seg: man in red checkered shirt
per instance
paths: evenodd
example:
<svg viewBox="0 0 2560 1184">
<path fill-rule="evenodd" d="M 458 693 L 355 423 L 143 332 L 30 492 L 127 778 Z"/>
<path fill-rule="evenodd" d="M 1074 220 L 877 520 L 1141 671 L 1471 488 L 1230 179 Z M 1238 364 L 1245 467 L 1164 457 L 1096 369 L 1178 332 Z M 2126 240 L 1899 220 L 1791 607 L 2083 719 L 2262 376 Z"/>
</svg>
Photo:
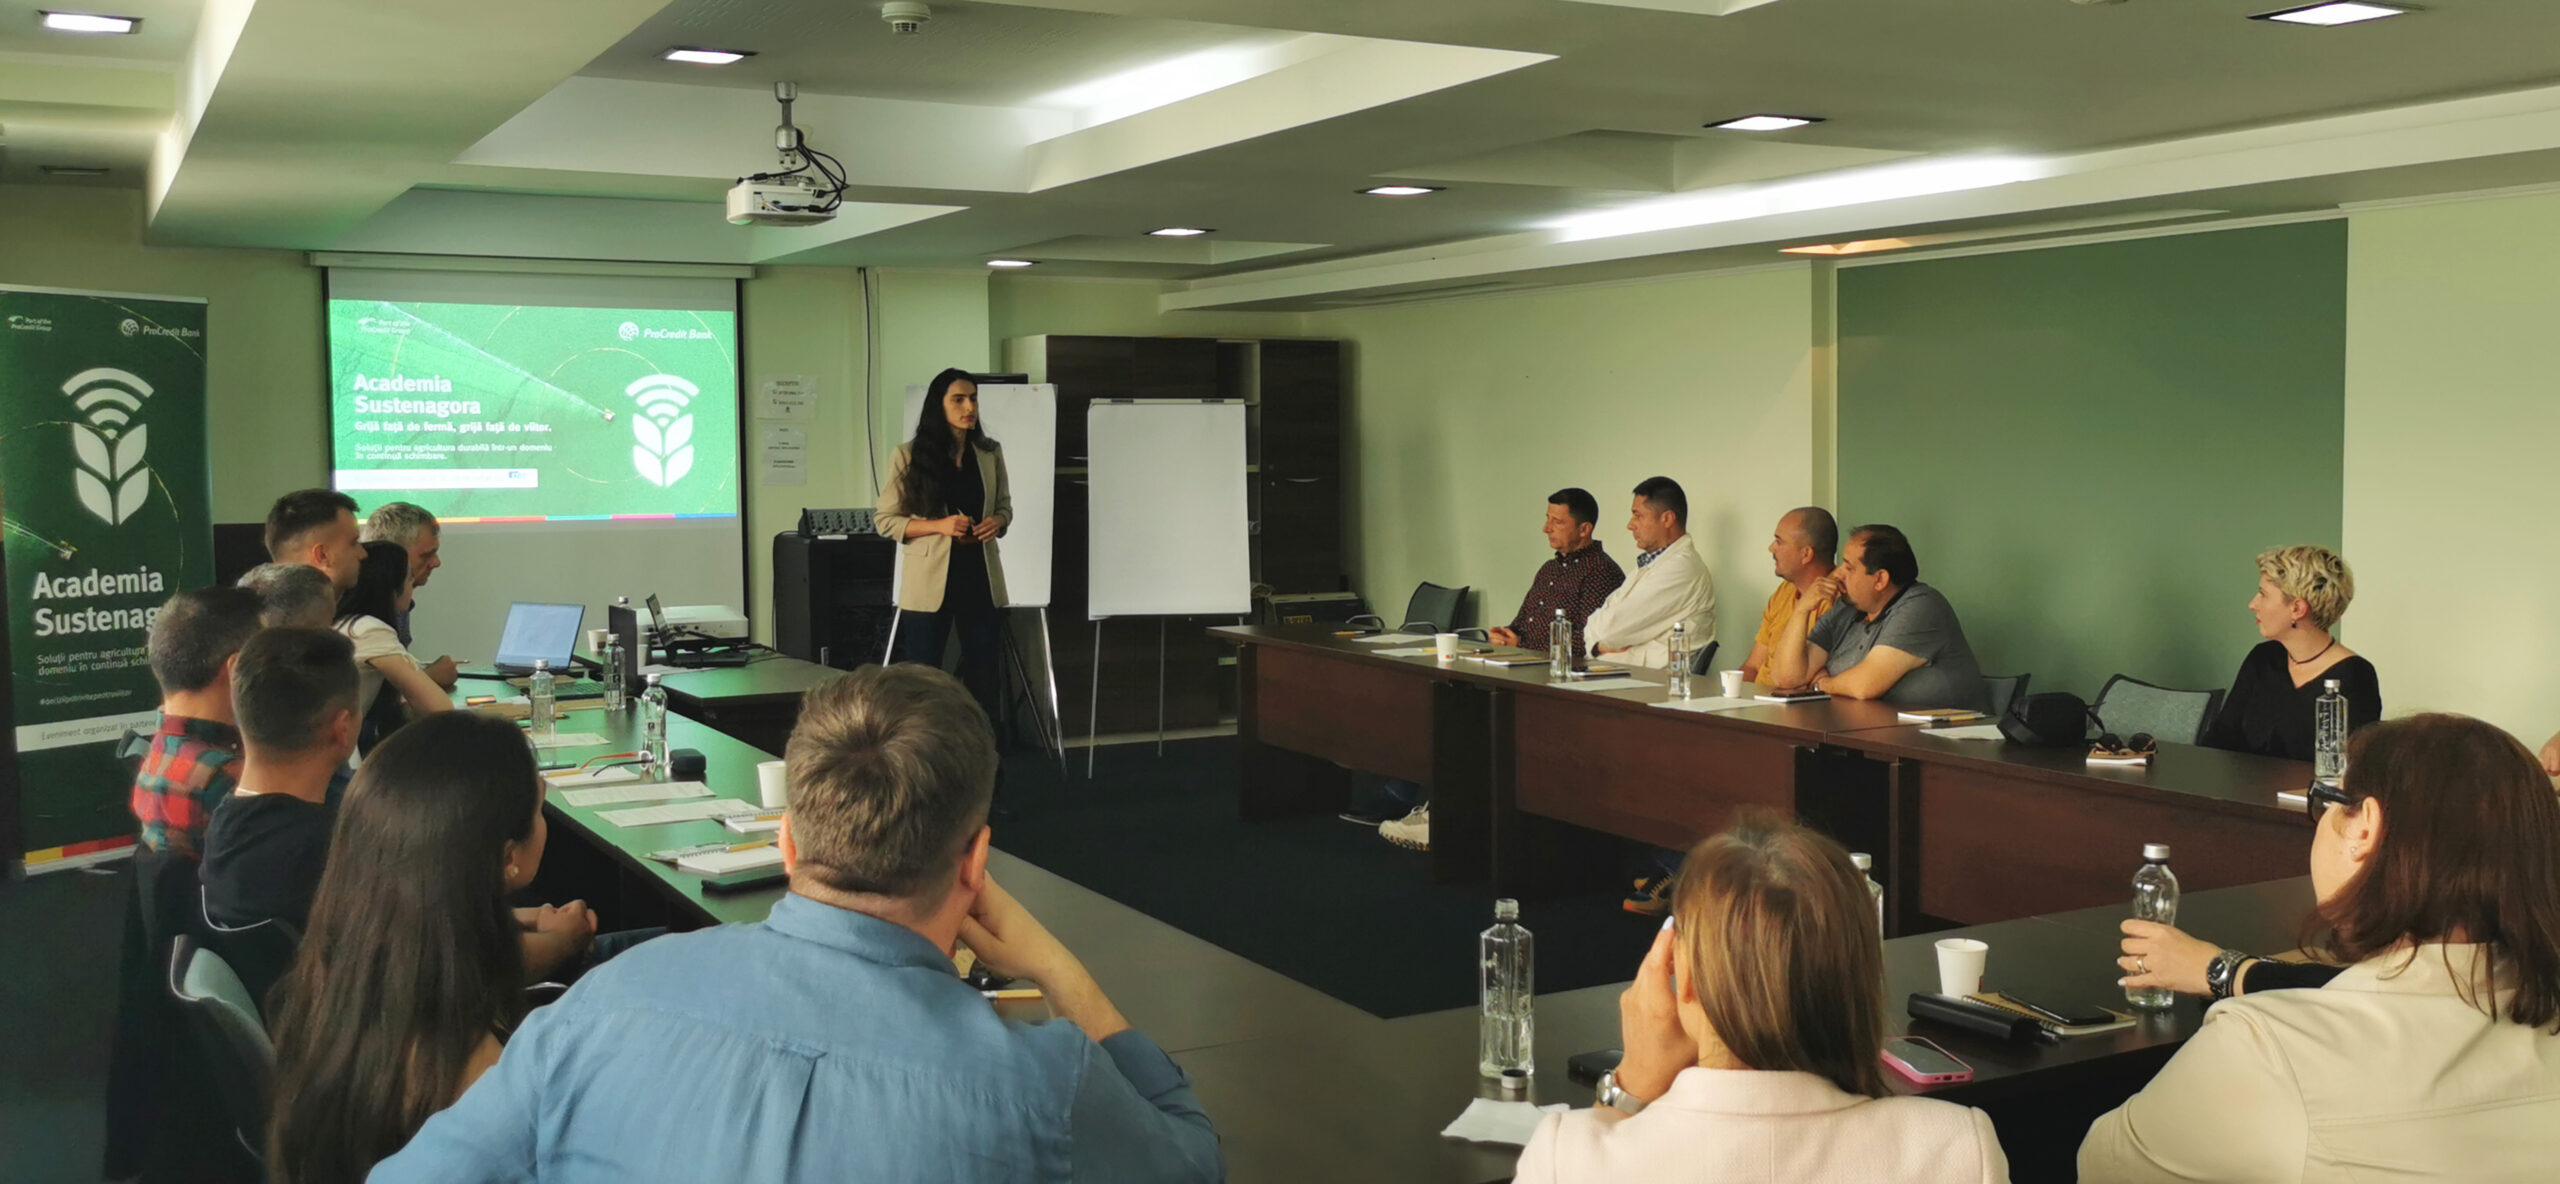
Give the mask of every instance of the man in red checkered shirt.
<svg viewBox="0 0 2560 1184">
<path fill-rule="evenodd" d="M 242 644 L 259 629 L 261 599 L 255 591 L 237 587 L 211 587 L 179 593 L 161 608 L 148 638 L 148 660 L 163 694 L 159 725 L 138 771 L 131 798 L 142 846 L 195 860 L 214 805 L 235 790 L 241 747 L 231 696 L 231 663 Z"/>
</svg>

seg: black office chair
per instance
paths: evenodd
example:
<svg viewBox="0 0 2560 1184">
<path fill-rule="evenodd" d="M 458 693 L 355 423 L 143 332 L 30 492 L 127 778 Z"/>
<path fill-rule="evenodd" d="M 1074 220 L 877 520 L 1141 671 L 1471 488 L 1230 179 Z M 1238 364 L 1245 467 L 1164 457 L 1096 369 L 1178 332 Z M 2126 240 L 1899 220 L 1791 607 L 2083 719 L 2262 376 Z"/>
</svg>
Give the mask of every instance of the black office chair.
<svg viewBox="0 0 2560 1184">
<path fill-rule="evenodd" d="M 2118 674 L 2107 680 L 2089 711 L 2101 729 L 2124 737 L 2146 732 L 2161 742 L 2194 744 L 2218 710 L 2225 692 L 2221 690 L 2186 690 L 2162 687 Z"/>
<path fill-rule="evenodd" d="M 301 933 L 289 922 L 272 918 L 247 925 L 224 925 L 213 918 L 201 887 L 197 888 L 198 927 L 193 934 L 199 947 L 220 957 L 247 990 L 250 1000 L 263 1020 L 270 993 L 290 969 L 299 947 Z"/>
<path fill-rule="evenodd" d="M 150 1165 L 179 1154 L 166 1104 L 173 1077 L 172 1048 L 183 1032 L 183 1022 L 165 987 L 172 938 L 191 929 L 196 879 L 194 864 L 162 851 L 139 846 L 127 862 L 133 885 L 126 912 L 106 1096 L 104 1179 L 126 1179 L 145 1174 Z"/>
<path fill-rule="evenodd" d="M 1712 664 L 1719 647 L 1719 641 L 1710 641 L 1697 652 L 1690 664 L 1690 669 L 1693 676 L 1704 676 L 1712 673 Z"/>
<path fill-rule="evenodd" d="M 1983 679 L 1985 685 L 1989 714 L 1995 718 L 2004 718 L 2013 702 L 2025 695 L 2032 675 L 2023 673 L 2018 675 L 2002 676 L 1985 675 Z"/>
<path fill-rule="evenodd" d="M 155 730 L 127 729 L 118 740 L 115 756 L 124 767 L 129 780 L 138 776 L 141 765 L 149 751 Z"/>
<path fill-rule="evenodd" d="M 1451 630 L 1462 609 L 1469 587 L 1448 588 L 1426 581 L 1418 585 L 1410 600 L 1402 622 L 1397 627 L 1398 631 L 1436 633 Z M 1387 627 L 1383 618 L 1375 614 L 1363 614 L 1352 618 L 1346 623 L 1356 625 L 1365 623 L 1382 630 Z"/>
<path fill-rule="evenodd" d="M 168 978 L 169 992 L 178 1002 L 210 1071 L 212 1090 L 228 1122 L 239 1151 L 258 1163 L 267 1121 L 267 1094 L 274 1067 L 274 1049 L 253 998 L 236 973 L 219 955 L 200 946 L 192 936 L 182 936 L 173 944 Z"/>
</svg>

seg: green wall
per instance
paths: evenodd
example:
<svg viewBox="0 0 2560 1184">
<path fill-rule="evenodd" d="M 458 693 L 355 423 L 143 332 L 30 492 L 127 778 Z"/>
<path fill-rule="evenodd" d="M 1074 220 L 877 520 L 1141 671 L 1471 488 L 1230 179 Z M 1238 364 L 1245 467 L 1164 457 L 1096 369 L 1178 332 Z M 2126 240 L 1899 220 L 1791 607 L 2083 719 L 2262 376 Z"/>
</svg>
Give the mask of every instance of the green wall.
<svg viewBox="0 0 2560 1184">
<path fill-rule="evenodd" d="M 1988 673 L 2032 672 L 2036 688 L 2093 695 L 2111 672 L 2182 687 L 2224 687 L 2256 634 L 2248 610 L 2255 552 L 2276 544 L 2341 542 L 2347 225 L 2324 222 L 1851 268 L 1838 273 L 1838 508 L 1844 523 L 1888 521 L 1910 534 L 1926 580 L 1950 596 Z"/>
</svg>

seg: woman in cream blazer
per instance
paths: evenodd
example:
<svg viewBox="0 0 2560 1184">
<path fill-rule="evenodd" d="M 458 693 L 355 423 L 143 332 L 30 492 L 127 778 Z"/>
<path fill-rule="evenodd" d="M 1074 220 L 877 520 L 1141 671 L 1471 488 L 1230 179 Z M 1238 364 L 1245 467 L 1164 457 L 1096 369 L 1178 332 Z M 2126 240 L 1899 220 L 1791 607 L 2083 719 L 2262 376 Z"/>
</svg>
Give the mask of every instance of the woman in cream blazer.
<svg viewBox="0 0 2560 1184">
<path fill-rule="evenodd" d="M 1012 507 L 1002 449 L 980 427 L 976 386 L 965 371 L 954 368 L 939 372 L 928 386 L 913 437 L 894 451 L 875 509 L 875 528 L 884 536 L 901 542 L 902 572 L 897 590 L 899 659 L 939 667 L 946 637 L 956 629 L 960 646 L 960 676 L 993 720 L 996 710 L 1003 607 L 1007 601 L 998 540 L 1012 522 Z"/>
<path fill-rule="evenodd" d="M 1836 841 L 1763 811 L 1747 811 L 1731 829 L 1708 839 L 1688 855 L 1672 906 L 1676 927 L 1660 933 L 1621 1002 L 1624 1060 L 1603 1082 L 1594 1108 L 1547 1116 L 1525 1148 L 1515 1171 L 1520 1184 L 1639 1181 L 1658 1184 L 2006 1184 L 2007 1164 L 1988 1117 L 1978 1110 L 1926 1098 L 1888 1096 L 1881 1066 L 1883 965 L 1876 913 L 1861 874 Z"/>
<path fill-rule="evenodd" d="M 2548 1181 L 2560 1177 L 2560 915 L 2560 800 L 2534 756 L 2497 728 L 2463 716 L 2423 715 L 2370 725 L 2351 739 L 2348 785 L 2315 789 L 2310 870 L 2320 918 L 2331 930 L 2322 946 L 2347 968 L 2320 988 L 2256 991 L 2212 1005 L 2202 1026 L 2141 1092 L 2094 1124 L 2079 1153 L 2083 1184 L 2179 1180 L 2344 1184 L 2349 1181 Z M 2123 970 L 2148 973 L 2129 956 Z"/>
</svg>

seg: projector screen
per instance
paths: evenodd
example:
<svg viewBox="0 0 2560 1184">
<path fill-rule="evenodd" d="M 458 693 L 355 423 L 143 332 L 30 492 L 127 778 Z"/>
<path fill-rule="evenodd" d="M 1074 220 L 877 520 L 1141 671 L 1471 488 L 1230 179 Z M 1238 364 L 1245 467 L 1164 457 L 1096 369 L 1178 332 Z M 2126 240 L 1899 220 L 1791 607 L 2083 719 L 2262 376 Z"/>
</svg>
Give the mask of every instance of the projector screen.
<svg viewBox="0 0 2560 1184">
<path fill-rule="evenodd" d="M 509 603 L 583 603 L 587 628 L 603 627 L 606 603 L 656 593 L 668 604 L 720 604 L 745 614 L 736 294 L 734 280 L 332 268 L 327 303 L 333 484 L 369 511 L 390 500 L 421 504 L 443 521 L 442 567 L 419 592 L 412 623 L 420 658 L 449 654 L 483 667 L 494 658 Z"/>
</svg>

